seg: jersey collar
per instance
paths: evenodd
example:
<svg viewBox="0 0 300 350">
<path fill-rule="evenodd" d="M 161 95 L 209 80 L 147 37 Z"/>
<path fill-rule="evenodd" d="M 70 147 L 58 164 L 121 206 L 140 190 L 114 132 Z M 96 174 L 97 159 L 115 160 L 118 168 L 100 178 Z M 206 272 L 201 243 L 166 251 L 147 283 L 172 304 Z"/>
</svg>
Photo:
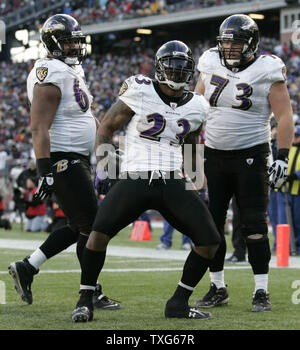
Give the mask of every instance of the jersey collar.
<svg viewBox="0 0 300 350">
<path fill-rule="evenodd" d="M 154 88 L 156 92 L 164 103 L 171 107 L 172 107 L 172 105 L 176 104 L 177 106 L 178 107 L 183 105 L 190 101 L 194 95 L 190 91 L 184 90 L 182 96 L 178 97 L 172 97 L 167 95 L 163 93 L 159 87 L 159 83 L 158 82 L 154 80 L 153 83 Z"/>
</svg>

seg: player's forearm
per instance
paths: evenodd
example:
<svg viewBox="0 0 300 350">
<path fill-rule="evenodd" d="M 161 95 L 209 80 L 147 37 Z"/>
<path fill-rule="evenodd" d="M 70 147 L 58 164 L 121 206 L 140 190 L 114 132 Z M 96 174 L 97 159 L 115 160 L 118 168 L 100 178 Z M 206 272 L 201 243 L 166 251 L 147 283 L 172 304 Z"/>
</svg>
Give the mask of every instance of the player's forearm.
<svg viewBox="0 0 300 350">
<path fill-rule="evenodd" d="M 107 156 L 107 152 L 113 147 L 114 147 L 113 142 L 113 131 L 106 127 L 100 126 L 100 128 L 98 131 L 96 138 L 96 156 L 97 162 L 99 162 Z"/>
<path fill-rule="evenodd" d="M 278 118 L 277 119 L 278 123 L 277 130 L 277 141 L 278 149 L 289 149 L 292 143 L 294 131 L 294 127 L 292 115 L 288 113 L 288 114 L 285 115 Z"/>
<path fill-rule="evenodd" d="M 43 128 L 37 128 L 39 127 L 32 129 L 32 137 L 34 152 L 37 159 L 48 158 L 50 158 L 50 140 L 49 131 Z"/>
</svg>

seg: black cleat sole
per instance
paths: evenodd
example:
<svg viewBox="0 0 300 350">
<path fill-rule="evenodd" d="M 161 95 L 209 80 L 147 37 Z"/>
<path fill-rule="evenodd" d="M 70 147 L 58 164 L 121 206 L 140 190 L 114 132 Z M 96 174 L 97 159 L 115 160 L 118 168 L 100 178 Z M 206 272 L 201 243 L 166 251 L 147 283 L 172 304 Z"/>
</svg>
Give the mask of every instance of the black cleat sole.
<svg viewBox="0 0 300 350">
<path fill-rule="evenodd" d="M 200 302 L 202 301 L 195 302 L 195 307 L 200 308 L 208 308 L 206 309 L 216 307 L 227 305 L 228 305 L 229 299 L 229 297 L 221 301 L 216 304 L 205 304 L 205 302 Z"/>
<path fill-rule="evenodd" d="M 11 263 L 8 268 L 9 273 L 12 277 L 14 281 L 15 285 L 15 289 L 17 293 L 18 293 L 22 300 L 30 305 L 33 301 L 32 297 L 24 295 L 23 288 L 22 288 L 17 270 L 16 263 L 14 262 L 15 263 Z"/>
<path fill-rule="evenodd" d="M 93 320 L 93 313 L 88 307 L 84 306 L 76 308 L 73 312 L 72 311 L 71 318 L 72 322 L 77 323 L 83 323 L 88 322 Z"/>
</svg>

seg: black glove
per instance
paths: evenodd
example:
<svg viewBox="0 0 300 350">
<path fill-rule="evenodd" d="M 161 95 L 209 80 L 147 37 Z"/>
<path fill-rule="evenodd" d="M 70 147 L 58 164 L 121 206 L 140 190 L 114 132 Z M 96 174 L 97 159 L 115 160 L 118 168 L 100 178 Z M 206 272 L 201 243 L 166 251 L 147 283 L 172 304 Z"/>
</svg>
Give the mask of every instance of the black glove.
<svg viewBox="0 0 300 350">
<path fill-rule="evenodd" d="M 115 149 L 117 150 L 113 153 L 109 154 L 109 158 L 107 166 L 103 169 L 100 168 L 97 172 L 97 174 L 95 180 L 95 187 L 99 195 L 102 194 L 104 195 L 108 193 L 108 192 L 118 180 L 119 179 L 120 167 L 121 158 L 123 153 L 120 149 Z M 111 169 L 108 167 L 112 166 L 112 168 Z"/>
<path fill-rule="evenodd" d="M 298 178 L 296 174 L 297 173 L 293 173 L 289 175 L 288 175 L 286 179 L 286 182 L 290 182 L 296 180 L 298 180 Z"/>
<path fill-rule="evenodd" d="M 47 175 L 40 177 L 37 190 L 34 195 L 33 198 L 34 200 L 41 199 L 39 200 L 43 200 L 46 198 L 51 195 L 54 189 L 54 183 L 53 174 L 51 173 L 47 174 Z"/>
</svg>

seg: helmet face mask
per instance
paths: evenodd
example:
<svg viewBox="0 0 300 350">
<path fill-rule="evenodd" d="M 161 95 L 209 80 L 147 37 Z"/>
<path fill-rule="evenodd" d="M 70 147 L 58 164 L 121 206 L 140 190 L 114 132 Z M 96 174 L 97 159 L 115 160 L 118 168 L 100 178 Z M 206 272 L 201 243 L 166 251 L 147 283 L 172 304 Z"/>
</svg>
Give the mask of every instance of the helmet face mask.
<svg viewBox="0 0 300 350">
<path fill-rule="evenodd" d="M 219 29 L 219 35 L 217 38 L 218 49 L 222 64 L 230 68 L 241 68 L 254 56 L 257 51 L 259 42 L 259 33 L 257 25 L 249 16 L 243 15 L 232 15 L 224 20 Z M 231 45 L 226 45 L 226 43 L 231 43 Z"/>
<path fill-rule="evenodd" d="M 190 83 L 194 73 L 195 64 L 192 55 L 191 50 L 183 43 L 179 41 L 170 41 L 163 45 L 157 52 L 155 58 L 155 76 L 158 82 L 166 85 L 173 90 L 178 90 L 183 89 L 186 85 Z"/>
<path fill-rule="evenodd" d="M 48 53 L 52 56 L 64 62 L 69 65 L 81 64 L 87 53 L 86 48 L 86 41 L 78 23 L 73 17 L 63 14 L 59 14 L 51 17 L 44 23 L 41 34 L 41 39 Z"/>
</svg>

